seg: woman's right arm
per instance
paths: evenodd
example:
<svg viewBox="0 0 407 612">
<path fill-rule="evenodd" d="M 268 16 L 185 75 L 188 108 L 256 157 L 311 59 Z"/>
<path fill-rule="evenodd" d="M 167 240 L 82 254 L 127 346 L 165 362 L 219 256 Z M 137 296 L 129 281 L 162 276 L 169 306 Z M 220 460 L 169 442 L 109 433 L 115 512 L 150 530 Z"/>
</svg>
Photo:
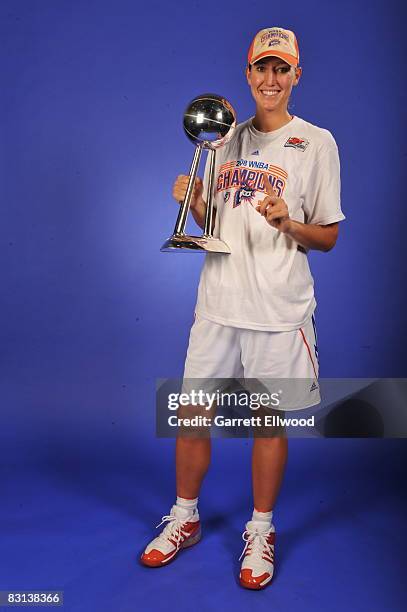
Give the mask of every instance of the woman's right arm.
<svg viewBox="0 0 407 612">
<path fill-rule="evenodd" d="M 197 177 L 195 180 L 194 188 L 191 200 L 190 209 L 197 225 L 203 229 L 205 223 L 206 203 L 203 198 L 203 182 L 201 178 Z M 184 201 L 190 176 L 186 175 L 179 175 L 174 183 L 172 192 L 173 196 L 178 203 L 182 203 Z"/>
</svg>

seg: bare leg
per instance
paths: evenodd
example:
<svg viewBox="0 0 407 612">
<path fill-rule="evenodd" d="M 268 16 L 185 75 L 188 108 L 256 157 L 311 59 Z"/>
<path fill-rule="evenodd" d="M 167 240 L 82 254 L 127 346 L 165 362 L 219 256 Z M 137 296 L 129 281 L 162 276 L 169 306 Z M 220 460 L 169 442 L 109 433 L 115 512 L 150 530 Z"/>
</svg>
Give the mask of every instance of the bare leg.
<svg viewBox="0 0 407 612">
<path fill-rule="evenodd" d="M 201 485 L 210 463 L 211 447 L 211 442 L 210 438 L 190 438 L 178 437 L 176 441 L 176 487 L 178 496 L 190 499 L 198 497 Z"/>
<path fill-rule="evenodd" d="M 198 497 L 201 485 L 210 463 L 211 453 L 211 447 L 210 430 L 206 427 L 199 427 L 193 428 L 179 428 L 176 444 L 176 488 L 178 496 L 186 498 L 194 498 Z M 177 415 L 181 418 L 190 418 L 197 415 L 212 418 L 217 408 L 208 410 L 203 406 L 188 406 L 180 408 Z"/>
<path fill-rule="evenodd" d="M 267 512 L 273 509 L 276 501 L 282 480 L 287 459 L 288 451 L 288 441 L 286 437 L 254 437 L 252 456 L 252 475 L 253 487 L 254 507 L 261 512 Z"/>
</svg>

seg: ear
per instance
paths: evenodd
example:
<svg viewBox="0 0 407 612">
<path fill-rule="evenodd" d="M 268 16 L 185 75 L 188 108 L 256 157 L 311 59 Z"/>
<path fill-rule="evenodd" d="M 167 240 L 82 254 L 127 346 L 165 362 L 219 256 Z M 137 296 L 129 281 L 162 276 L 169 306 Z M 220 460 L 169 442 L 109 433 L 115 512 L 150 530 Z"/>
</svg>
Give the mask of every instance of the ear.
<svg viewBox="0 0 407 612">
<path fill-rule="evenodd" d="M 246 77 L 249 87 L 251 84 L 251 70 L 250 72 L 248 65 L 245 70 Z"/>
<path fill-rule="evenodd" d="M 302 74 L 302 68 L 298 66 L 298 67 L 295 68 L 295 75 L 293 81 L 293 86 L 294 86 L 298 85 L 300 78 Z"/>
</svg>

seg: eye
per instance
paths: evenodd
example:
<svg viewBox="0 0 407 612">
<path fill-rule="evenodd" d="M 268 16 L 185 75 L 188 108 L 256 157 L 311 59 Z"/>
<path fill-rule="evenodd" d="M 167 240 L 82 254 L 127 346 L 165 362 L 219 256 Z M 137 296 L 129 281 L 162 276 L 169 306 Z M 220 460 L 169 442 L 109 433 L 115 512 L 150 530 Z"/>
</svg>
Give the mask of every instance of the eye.
<svg viewBox="0 0 407 612">
<path fill-rule="evenodd" d="M 280 74 L 285 74 L 289 72 L 290 68 L 289 66 L 281 66 L 277 68 L 276 67 L 276 72 Z"/>
</svg>

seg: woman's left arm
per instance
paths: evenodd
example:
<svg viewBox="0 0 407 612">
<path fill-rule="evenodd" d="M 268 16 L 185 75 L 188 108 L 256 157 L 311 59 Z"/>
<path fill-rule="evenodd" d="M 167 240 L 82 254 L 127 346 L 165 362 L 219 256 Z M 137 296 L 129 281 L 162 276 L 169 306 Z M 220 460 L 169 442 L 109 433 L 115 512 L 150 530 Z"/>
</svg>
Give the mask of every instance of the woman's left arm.
<svg viewBox="0 0 407 612">
<path fill-rule="evenodd" d="M 267 178 L 265 176 L 265 188 L 267 195 L 257 206 L 257 210 L 266 220 L 272 227 L 289 236 L 304 248 L 325 251 L 331 250 L 334 246 L 338 237 L 339 223 L 337 222 L 325 225 L 311 224 L 306 224 L 291 219 L 286 202 L 277 196 Z"/>
<path fill-rule="evenodd" d="M 306 224 L 296 221 L 290 219 L 288 225 L 287 223 L 288 228 L 284 233 L 289 236 L 299 244 L 308 249 L 314 249 L 326 252 L 331 250 L 335 245 L 337 240 L 339 229 L 339 222 L 324 225 L 310 224 Z"/>
</svg>

